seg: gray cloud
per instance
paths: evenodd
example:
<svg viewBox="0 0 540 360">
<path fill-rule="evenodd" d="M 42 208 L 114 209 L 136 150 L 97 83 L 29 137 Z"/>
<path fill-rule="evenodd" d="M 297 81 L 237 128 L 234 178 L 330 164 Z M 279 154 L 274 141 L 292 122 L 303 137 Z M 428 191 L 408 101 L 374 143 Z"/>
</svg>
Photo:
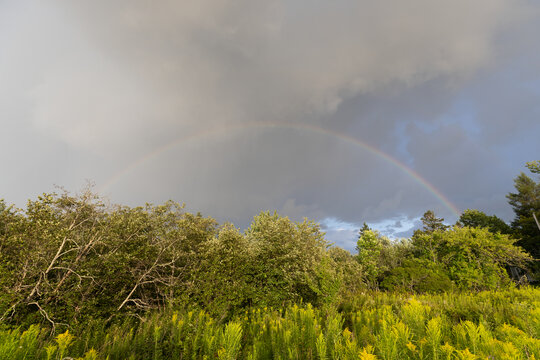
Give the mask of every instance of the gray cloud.
<svg viewBox="0 0 540 360">
<path fill-rule="evenodd" d="M 87 178 L 92 179 L 115 201 L 132 204 L 173 198 L 187 203 L 188 207 L 245 226 L 259 210 L 276 209 L 297 219 L 306 216 L 320 220 L 331 216 L 353 223 L 406 216 L 413 219 L 430 207 L 449 217 L 454 216 L 431 192 L 390 162 L 330 133 L 344 133 L 387 153 L 415 170 L 461 208 L 477 206 L 511 215 L 503 199 L 517 170 L 537 146 L 530 134 L 537 126 L 539 77 L 537 57 L 538 5 L 527 1 L 495 0 L 439 2 L 417 0 L 412 2 L 236 1 L 160 2 L 159 6 L 143 1 L 93 2 L 31 2 L 0 4 L 0 76 L 4 85 L 0 89 L 0 114 L 7 138 L 1 146 L 6 174 L 0 182 L 7 198 L 17 201 L 49 189 L 53 182 L 76 190 Z M 241 123 L 291 123 L 327 129 L 328 133 L 287 128 L 242 128 Z M 192 136 L 143 163 L 140 159 L 171 141 Z M 493 181 L 493 172 L 505 173 Z M 528 138 L 519 145 L 514 137 Z"/>
</svg>

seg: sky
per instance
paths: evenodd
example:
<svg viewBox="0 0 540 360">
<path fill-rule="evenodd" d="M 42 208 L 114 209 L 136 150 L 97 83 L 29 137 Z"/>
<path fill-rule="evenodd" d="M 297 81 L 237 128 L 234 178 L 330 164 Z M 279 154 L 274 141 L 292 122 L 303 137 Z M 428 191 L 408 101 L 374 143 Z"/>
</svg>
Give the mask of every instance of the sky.
<svg viewBox="0 0 540 360">
<path fill-rule="evenodd" d="M 186 209 L 246 228 L 260 211 L 275 211 L 296 221 L 306 218 L 319 222 L 331 242 L 353 251 L 358 230 L 364 222 L 394 239 L 409 235 L 429 208 L 452 224 L 464 209 L 474 208 L 510 221 L 514 215 L 504 196 L 513 190 L 513 180 L 525 167 L 525 162 L 540 158 L 540 2 L 529 0 L 432 1 L 299 0 L 127 1 L 18 1 L 0 0 L 0 198 L 23 208 L 28 200 L 60 186 L 76 194 L 90 181 L 99 194 L 115 203 L 132 206 L 173 200 L 186 204 Z"/>
</svg>

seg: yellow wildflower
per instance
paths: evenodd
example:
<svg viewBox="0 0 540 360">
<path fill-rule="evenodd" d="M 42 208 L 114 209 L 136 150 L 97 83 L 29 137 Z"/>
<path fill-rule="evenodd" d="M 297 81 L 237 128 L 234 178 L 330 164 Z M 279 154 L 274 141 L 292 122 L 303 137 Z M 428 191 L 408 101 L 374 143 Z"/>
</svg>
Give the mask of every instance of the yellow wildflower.
<svg viewBox="0 0 540 360">
<path fill-rule="evenodd" d="M 372 355 L 373 347 L 369 345 L 362 349 L 363 350 L 359 353 L 360 359 L 361 360 L 376 360 L 377 358 L 377 356 L 373 354 Z"/>
<path fill-rule="evenodd" d="M 406 346 L 410 351 L 414 353 L 415 351 L 416 353 L 416 347 L 412 342 L 408 342 L 406 345 Z"/>
</svg>

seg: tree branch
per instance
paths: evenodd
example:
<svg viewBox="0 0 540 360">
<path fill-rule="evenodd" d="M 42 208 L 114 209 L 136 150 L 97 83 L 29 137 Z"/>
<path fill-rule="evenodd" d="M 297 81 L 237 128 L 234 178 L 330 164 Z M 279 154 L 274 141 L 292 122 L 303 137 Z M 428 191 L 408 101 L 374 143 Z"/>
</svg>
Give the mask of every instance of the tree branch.
<svg viewBox="0 0 540 360">
<path fill-rule="evenodd" d="M 38 302 L 30 302 L 32 303 L 28 303 L 28 305 L 35 305 L 38 307 L 39 311 L 44 318 L 51 323 L 52 326 L 51 335 L 55 333 L 57 323 L 52 320 L 44 309 L 40 306 Z"/>
</svg>

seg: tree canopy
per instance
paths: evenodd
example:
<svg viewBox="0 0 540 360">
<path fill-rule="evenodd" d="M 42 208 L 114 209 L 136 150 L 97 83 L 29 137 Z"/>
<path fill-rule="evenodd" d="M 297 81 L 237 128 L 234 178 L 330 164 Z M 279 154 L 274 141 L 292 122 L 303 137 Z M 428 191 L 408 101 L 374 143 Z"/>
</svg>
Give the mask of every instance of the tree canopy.
<svg viewBox="0 0 540 360">
<path fill-rule="evenodd" d="M 490 216 L 481 211 L 474 209 L 466 209 L 461 215 L 459 219 L 457 224 L 463 226 L 470 227 L 474 227 L 487 228 L 491 232 L 495 233 L 499 232 L 503 234 L 512 234 L 512 228 L 501 219 L 494 215 Z"/>
</svg>

